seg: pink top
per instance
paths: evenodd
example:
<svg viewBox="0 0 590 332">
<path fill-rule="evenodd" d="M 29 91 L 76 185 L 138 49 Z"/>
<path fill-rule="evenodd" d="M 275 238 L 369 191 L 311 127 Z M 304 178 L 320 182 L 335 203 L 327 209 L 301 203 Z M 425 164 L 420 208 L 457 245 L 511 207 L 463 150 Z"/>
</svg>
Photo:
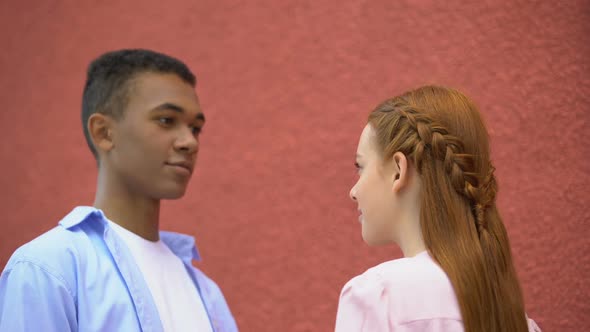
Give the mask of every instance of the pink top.
<svg viewBox="0 0 590 332">
<path fill-rule="evenodd" d="M 426 251 L 413 257 L 399 259 L 383 263 L 350 280 L 343 288 L 340 298 L 336 321 L 335 332 L 370 332 L 401 331 L 406 332 L 431 331 L 460 332 L 464 331 L 459 307 L 451 284 L 445 272 L 433 260 Z M 529 332 L 537 332 L 541 331 L 535 323 L 529 319 Z"/>
</svg>

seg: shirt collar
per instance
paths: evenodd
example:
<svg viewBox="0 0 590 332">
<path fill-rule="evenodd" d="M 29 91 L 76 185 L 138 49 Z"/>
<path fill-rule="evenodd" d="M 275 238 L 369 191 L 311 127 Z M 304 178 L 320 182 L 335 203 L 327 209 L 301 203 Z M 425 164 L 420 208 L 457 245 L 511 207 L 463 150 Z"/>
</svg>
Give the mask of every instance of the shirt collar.
<svg viewBox="0 0 590 332">
<path fill-rule="evenodd" d="M 182 260 L 190 264 L 191 260 L 201 261 L 200 255 L 196 246 L 195 239 L 191 236 L 183 234 L 171 232 L 160 231 L 160 239 L 169 247 L 172 252 Z M 59 225 L 67 229 L 71 229 L 77 225 L 88 220 L 96 220 L 102 223 L 105 228 L 107 224 L 107 219 L 102 211 L 94 207 L 86 206 L 79 206 L 75 208 L 59 222 Z"/>
<path fill-rule="evenodd" d="M 200 261 L 201 259 L 200 255 L 196 246 L 194 237 L 188 235 L 172 232 L 160 231 L 160 239 L 169 247 L 171 251 L 175 254 L 182 260 L 188 263 L 192 260 Z"/>
<path fill-rule="evenodd" d="M 92 219 L 98 219 L 104 226 L 107 223 L 106 218 L 101 210 L 88 206 L 80 206 L 76 207 L 58 223 L 58 224 L 67 229 L 70 229 L 87 220 Z"/>
</svg>

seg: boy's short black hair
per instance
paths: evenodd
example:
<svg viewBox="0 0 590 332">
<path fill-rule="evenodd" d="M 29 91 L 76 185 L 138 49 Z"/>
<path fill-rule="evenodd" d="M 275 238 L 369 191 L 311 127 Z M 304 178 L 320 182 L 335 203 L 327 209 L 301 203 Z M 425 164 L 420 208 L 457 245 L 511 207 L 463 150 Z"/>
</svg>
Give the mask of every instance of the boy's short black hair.
<svg viewBox="0 0 590 332">
<path fill-rule="evenodd" d="M 100 113 L 110 115 L 116 118 L 121 118 L 127 105 L 132 79 L 139 74 L 147 72 L 175 74 L 193 87 L 197 84 L 195 76 L 185 64 L 179 60 L 164 54 L 149 50 L 141 49 L 123 49 L 103 54 L 90 63 L 87 72 L 87 77 L 82 100 L 82 122 L 84 133 L 87 143 L 95 157 L 98 159 L 97 151 L 92 143 L 87 125 L 88 120 L 93 113 Z"/>
</svg>

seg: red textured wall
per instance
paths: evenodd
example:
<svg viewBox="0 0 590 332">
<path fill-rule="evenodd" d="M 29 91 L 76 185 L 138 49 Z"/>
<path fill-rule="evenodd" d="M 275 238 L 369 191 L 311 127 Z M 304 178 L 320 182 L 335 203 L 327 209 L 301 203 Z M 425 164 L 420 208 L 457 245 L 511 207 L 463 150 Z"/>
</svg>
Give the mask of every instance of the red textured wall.
<svg viewBox="0 0 590 332">
<path fill-rule="evenodd" d="M 4 266 L 11 253 L 21 244 L 50 228 L 75 205 L 92 203 L 96 170 L 80 129 L 79 113 L 85 68 L 90 59 L 107 50 L 124 47 L 146 47 L 166 52 L 185 60 L 197 72 L 199 94 L 208 119 L 203 138 L 198 171 L 184 200 L 164 203 L 164 227 L 196 235 L 204 261 L 198 265 L 221 285 L 242 331 L 331 331 L 340 289 L 349 278 L 382 261 L 401 256 L 396 248 L 366 248 L 361 239 L 355 207 L 346 196 L 355 179 L 353 161 L 357 140 L 369 110 L 386 97 L 423 83 L 441 83 L 461 88 L 478 102 L 489 124 L 501 189 L 499 201 L 510 235 L 529 313 L 545 331 L 580 331 L 590 329 L 588 232 L 589 206 L 590 6 L 589 1 L 485 1 L 462 6 L 463 1 L 335 1 L 239 1 L 235 0 L 195 1 L 27 1 L 5 0 L 0 3 L 0 99 L 1 103 L 0 178 L 0 266 Z"/>
</svg>

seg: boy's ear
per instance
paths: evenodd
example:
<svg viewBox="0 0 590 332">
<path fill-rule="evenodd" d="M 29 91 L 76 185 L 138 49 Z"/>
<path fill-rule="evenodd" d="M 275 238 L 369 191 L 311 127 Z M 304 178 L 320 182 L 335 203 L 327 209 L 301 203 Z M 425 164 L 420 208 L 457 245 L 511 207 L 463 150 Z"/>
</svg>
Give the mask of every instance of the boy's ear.
<svg viewBox="0 0 590 332">
<path fill-rule="evenodd" d="M 392 183 L 392 188 L 393 192 L 399 192 L 404 189 L 407 185 L 409 181 L 409 167 L 407 157 L 401 152 L 397 152 L 393 155 L 392 159 L 394 171 L 391 179 Z"/>
<path fill-rule="evenodd" d="M 94 113 L 89 117 L 87 125 L 90 137 L 95 148 L 98 152 L 102 151 L 107 152 L 111 150 L 114 146 L 113 133 L 113 128 L 114 120 L 109 116 L 104 114 L 98 113 Z"/>
</svg>

